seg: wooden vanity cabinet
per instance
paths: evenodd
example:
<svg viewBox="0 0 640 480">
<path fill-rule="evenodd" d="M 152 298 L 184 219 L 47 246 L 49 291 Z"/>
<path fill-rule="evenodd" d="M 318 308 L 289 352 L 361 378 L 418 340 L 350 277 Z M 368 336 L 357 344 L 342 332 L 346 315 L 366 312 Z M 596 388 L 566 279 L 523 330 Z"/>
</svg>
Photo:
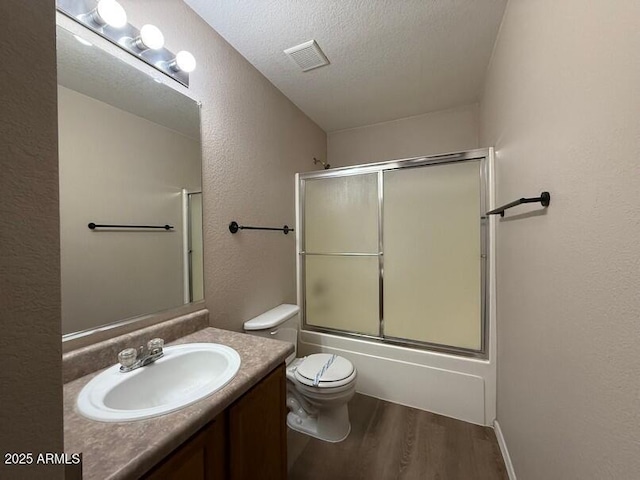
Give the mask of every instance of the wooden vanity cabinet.
<svg viewBox="0 0 640 480">
<path fill-rule="evenodd" d="M 249 391 L 228 409 L 229 471 L 229 480 L 283 480 L 287 478 L 286 383 L 285 368 L 283 364 Z"/>
<path fill-rule="evenodd" d="M 149 480 L 285 480 L 287 476 L 286 409 L 286 385 L 285 368 L 282 364 L 251 389 L 211 422 L 179 447 L 162 462 L 142 478 Z"/>
<path fill-rule="evenodd" d="M 226 420 L 225 415 L 221 414 L 181 446 L 143 478 L 149 480 L 227 480 L 226 465 Z"/>
</svg>

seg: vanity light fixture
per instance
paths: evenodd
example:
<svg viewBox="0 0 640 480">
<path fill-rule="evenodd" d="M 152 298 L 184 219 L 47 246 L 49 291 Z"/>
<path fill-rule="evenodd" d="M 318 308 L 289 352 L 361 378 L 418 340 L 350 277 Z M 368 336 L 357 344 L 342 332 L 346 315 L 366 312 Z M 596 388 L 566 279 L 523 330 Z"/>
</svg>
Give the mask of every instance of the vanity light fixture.
<svg viewBox="0 0 640 480">
<path fill-rule="evenodd" d="M 120 29 L 127 25 L 127 14 L 123 7 L 115 0 L 99 0 L 99 1 L 96 7 L 91 13 L 92 20 L 102 27 L 106 25 L 118 29 Z"/>
<path fill-rule="evenodd" d="M 125 10 L 117 0 L 56 0 L 56 7 L 59 13 L 82 25 L 156 69 L 187 87 L 189 86 L 189 75 L 196 67 L 196 60 L 192 54 L 184 50 L 174 53 L 164 47 L 165 38 L 160 29 L 152 24 L 145 24 L 139 29 L 127 22 L 127 15 Z"/>
</svg>

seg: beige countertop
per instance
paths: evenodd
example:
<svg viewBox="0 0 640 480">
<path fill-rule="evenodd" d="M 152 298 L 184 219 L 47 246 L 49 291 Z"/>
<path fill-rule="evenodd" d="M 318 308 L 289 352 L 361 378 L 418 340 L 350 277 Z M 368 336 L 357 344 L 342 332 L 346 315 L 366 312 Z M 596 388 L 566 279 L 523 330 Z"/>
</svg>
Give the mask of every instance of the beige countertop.
<svg viewBox="0 0 640 480">
<path fill-rule="evenodd" d="M 235 378 L 219 391 L 189 406 L 175 412 L 149 419 L 124 423 L 106 423 L 89 420 L 76 412 L 76 400 L 80 391 L 99 371 L 74 380 L 64 385 L 64 433 L 65 453 L 83 453 L 83 479 L 90 480 L 134 479 L 144 474 L 161 461 L 171 452 L 214 418 L 277 366 L 293 351 L 293 344 L 209 327 L 176 340 L 171 345 L 199 342 L 223 344 L 234 348 L 241 356 L 241 366 Z"/>
</svg>

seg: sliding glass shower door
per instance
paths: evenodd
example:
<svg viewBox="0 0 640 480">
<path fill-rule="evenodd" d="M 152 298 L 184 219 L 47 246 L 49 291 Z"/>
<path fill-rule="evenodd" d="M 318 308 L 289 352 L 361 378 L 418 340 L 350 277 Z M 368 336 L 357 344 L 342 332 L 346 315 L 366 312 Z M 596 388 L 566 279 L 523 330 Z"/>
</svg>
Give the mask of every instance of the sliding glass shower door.
<svg viewBox="0 0 640 480">
<path fill-rule="evenodd" d="M 387 171 L 384 176 L 384 336 L 476 350 L 481 349 L 481 279 L 480 188 L 479 161 Z"/>
<path fill-rule="evenodd" d="M 304 327 L 309 329 L 347 335 L 364 336 L 387 342 L 481 356 L 485 351 L 485 319 L 486 235 L 484 222 L 486 150 L 462 154 L 382 163 L 300 175 L 301 249 L 301 277 Z"/>
<path fill-rule="evenodd" d="M 305 210 L 304 235 L 305 241 L 304 262 L 306 293 L 305 318 L 308 325 L 371 335 L 379 335 L 379 251 L 378 230 L 379 220 L 377 186 L 377 173 L 311 180 L 305 182 Z"/>
</svg>

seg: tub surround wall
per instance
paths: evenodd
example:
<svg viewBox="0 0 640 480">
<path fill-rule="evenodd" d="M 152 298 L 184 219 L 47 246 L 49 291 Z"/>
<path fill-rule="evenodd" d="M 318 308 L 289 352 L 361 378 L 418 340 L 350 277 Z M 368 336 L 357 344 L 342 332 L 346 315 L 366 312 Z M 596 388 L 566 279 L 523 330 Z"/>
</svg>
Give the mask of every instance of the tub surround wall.
<svg viewBox="0 0 640 480">
<path fill-rule="evenodd" d="M 0 215 L 2 222 L 0 233 L 0 310 L 2 333 L 0 337 L 0 359 L 2 363 L 0 413 L 0 452 L 63 452 L 62 418 L 60 280 L 56 88 L 55 13 L 54 2 L 26 2 L 19 0 L 7 0 L 0 3 L 0 17 L 4 19 L 0 35 L 3 54 L 3 66 L 0 72 L 2 114 L 0 118 Z M 59 467 L 37 465 L 8 467 L 3 458 L 0 464 L 0 477 L 13 479 L 62 478 L 63 470 Z"/>
<path fill-rule="evenodd" d="M 478 147 L 478 106 L 474 104 L 453 109 L 440 111 L 354 128 L 332 132 L 327 135 L 327 160 L 332 167 L 338 167 L 459 151 L 470 150 Z"/>
<path fill-rule="evenodd" d="M 638 239 L 640 235 L 640 136 L 637 129 L 640 124 L 640 63 L 638 59 L 640 4 L 634 0 L 607 2 L 510 0 L 489 70 L 481 113 L 481 145 L 496 146 L 498 205 L 548 189 L 553 197 L 550 208 L 540 211 L 539 205 L 522 207 L 498 221 L 498 418 L 518 479 L 637 479 L 640 471 L 640 412 L 638 391 L 640 320 L 640 277 L 638 273 Z"/>
<path fill-rule="evenodd" d="M 326 158 L 326 134 L 181 0 L 163 0 L 160 7 L 155 0 L 122 0 L 122 4 L 126 10 L 132 24 L 153 23 L 164 32 L 168 49 L 175 51 L 186 49 L 193 53 L 198 63 L 196 70 L 190 74 L 190 93 L 202 103 L 203 184 L 205 299 L 213 326 L 241 331 L 243 322 L 281 303 L 294 303 L 296 298 L 295 279 L 295 236 L 274 232 L 244 231 L 232 236 L 227 225 L 233 220 L 246 225 L 293 225 L 295 221 L 294 173 L 315 169 L 312 158 Z"/>
</svg>

